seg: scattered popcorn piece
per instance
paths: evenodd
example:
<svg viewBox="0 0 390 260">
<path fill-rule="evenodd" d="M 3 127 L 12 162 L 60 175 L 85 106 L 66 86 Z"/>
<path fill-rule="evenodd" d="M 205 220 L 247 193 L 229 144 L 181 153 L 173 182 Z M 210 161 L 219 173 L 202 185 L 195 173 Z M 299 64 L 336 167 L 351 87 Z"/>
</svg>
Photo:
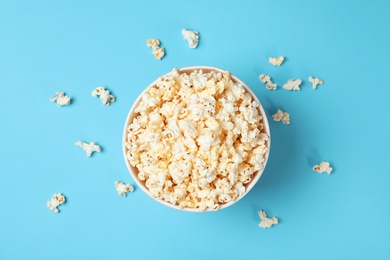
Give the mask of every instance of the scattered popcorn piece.
<svg viewBox="0 0 390 260">
<path fill-rule="evenodd" d="M 315 89 L 317 88 L 317 85 L 322 85 L 324 83 L 322 79 L 318 78 L 314 78 L 311 76 L 310 75 L 308 79 L 309 81 L 312 85 L 312 88 Z"/>
<path fill-rule="evenodd" d="M 332 171 L 333 169 L 334 168 L 330 167 L 330 163 L 328 162 L 324 162 L 324 161 L 319 164 L 320 165 L 315 165 L 313 168 L 313 170 L 320 174 L 325 173 L 323 172 L 327 172 L 329 175 Z"/>
<path fill-rule="evenodd" d="M 198 44 L 199 40 L 199 36 L 197 31 L 189 31 L 191 30 L 182 29 L 182 35 L 184 39 L 188 41 L 189 47 L 190 48 L 196 48 Z"/>
<path fill-rule="evenodd" d="M 286 90 L 290 91 L 292 90 L 296 91 L 294 90 L 300 90 L 300 89 L 299 85 L 303 82 L 299 79 L 295 80 L 294 79 L 290 79 L 286 84 L 284 84 L 283 88 Z"/>
<path fill-rule="evenodd" d="M 138 179 L 142 181 L 152 196 L 182 208 L 194 208 L 200 211 L 209 210 L 218 210 L 221 205 L 236 200 L 246 192 L 246 188 L 258 171 L 263 169 L 269 149 L 269 137 L 264 128 L 263 117 L 259 109 L 260 105 L 248 91 L 240 84 L 233 81 L 228 71 L 222 72 L 211 71 L 206 73 L 201 70 L 195 70 L 189 73 L 181 73 L 176 68 L 172 72 L 158 79 L 156 85 L 147 89 L 135 109 L 136 114 L 127 127 L 127 139 L 124 144 L 126 151 L 126 157 L 131 165 L 138 169 Z"/>
<path fill-rule="evenodd" d="M 55 97 L 50 98 L 51 103 L 52 102 L 56 102 L 55 101 L 57 102 L 57 106 L 62 106 L 71 104 L 70 103 L 70 97 L 65 95 L 65 93 L 63 92 L 56 92 L 56 93 Z"/>
<path fill-rule="evenodd" d="M 65 202 L 65 198 L 61 193 L 57 193 L 52 196 L 51 200 L 46 202 L 46 204 L 47 208 L 48 208 L 56 213 L 57 213 L 60 211 L 56 208 L 58 207 Z"/>
<path fill-rule="evenodd" d="M 269 59 L 269 63 L 275 66 L 281 66 L 282 62 L 283 64 L 284 58 L 285 57 L 281 56 L 277 58 L 273 57 L 270 57 Z"/>
<path fill-rule="evenodd" d="M 92 91 L 92 96 L 97 97 L 95 96 L 100 96 L 100 98 L 102 102 L 105 106 L 109 106 L 110 104 L 110 102 L 114 102 L 115 101 L 115 97 L 112 95 L 109 94 L 111 93 L 102 86 L 100 86 L 98 87 Z"/>
<path fill-rule="evenodd" d="M 276 112 L 273 116 L 274 121 L 282 121 L 282 123 L 286 124 L 290 124 L 290 122 L 289 113 L 285 112 L 281 111 L 283 110 L 278 109 L 277 114 Z"/>
<path fill-rule="evenodd" d="M 89 144 L 81 141 L 79 141 L 75 143 L 75 145 L 80 147 L 81 148 L 86 152 L 86 156 L 89 157 L 90 157 L 93 152 L 99 152 L 101 151 L 101 147 L 100 146 L 95 144 L 94 142 L 90 142 Z"/>
<path fill-rule="evenodd" d="M 278 224 L 278 217 L 268 218 L 265 211 L 259 210 L 261 211 L 258 211 L 259 216 L 261 220 L 258 226 L 264 228 L 270 228 L 272 225 L 277 224 Z"/>
<path fill-rule="evenodd" d="M 129 184 L 127 184 L 117 181 L 115 181 L 115 186 L 118 193 L 118 195 L 123 195 L 121 196 L 126 197 L 127 192 L 132 192 L 134 191 L 134 187 Z"/>
<path fill-rule="evenodd" d="M 158 47 L 156 48 L 154 48 L 152 52 L 152 53 L 155 57 L 156 59 L 160 60 L 164 57 L 165 53 L 165 52 L 164 48 Z"/>
<path fill-rule="evenodd" d="M 160 45 L 160 41 L 157 39 L 148 39 L 147 42 L 147 46 L 152 48 L 152 53 L 156 59 L 160 60 L 164 57 L 165 53 L 165 50 L 158 45 Z"/>
<path fill-rule="evenodd" d="M 157 39 L 148 39 L 147 42 L 147 46 L 153 48 L 160 45 L 160 41 Z"/>
<path fill-rule="evenodd" d="M 273 83 L 271 80 L 270 76 L 263 74 L 262 73 L 259 77 L 260 81 L 263 83 L 265 83 L 266 88 L 269 90 L 276 90 L 277 88 L 277 84 Z"/>
</svg>

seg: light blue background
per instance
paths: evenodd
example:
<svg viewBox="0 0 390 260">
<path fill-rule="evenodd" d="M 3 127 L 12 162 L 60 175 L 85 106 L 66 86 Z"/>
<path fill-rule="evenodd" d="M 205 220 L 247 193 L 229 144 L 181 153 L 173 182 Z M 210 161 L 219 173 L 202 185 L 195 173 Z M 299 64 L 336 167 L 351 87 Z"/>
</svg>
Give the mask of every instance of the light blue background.
<svg viewBox="0 0 390 260">
<path fill-rule="evenodd" d="M 0 104 L 0 259 L 303 259 L 390 259 L 389 119 L 390 1 L 187 1 L 98 1 L 86 0 L 26 1 L 0 0 L 0 86 L 2 94 Z M 269 162 L 263 176 L 251 192 L 234 206 L 218 212 L 198 214 L 180 212 L 158 204 L 138 189 L 125 199 L 117 195 L 114 185 L 115 179 L 133 184 L 122 157 L 121 142 L 122 128 L 129 109 L 140 92 L 156 78 L 172 69 L 191 65 L 209 65 L 228 70 L 248 84 L 260 99 L 269 117 L 272 134 L 272 146 Z M 100 85 L 107 86 L 118 99 L 109 107 L 104 107 L 98 99 L 91 97 L 91 90 Z M 280 218 L 280 224 L 267 230 L 258 228 L 259 219 L 257 212 L 260 208 Z M 104 150 L 89 159 L 74 143 L 79 140 L 96 141 Z M 149 38 L 159 38 L 167 54 L 162 61 L 155 60 L 145 42 Z M 201 39 L 197 49 L 189 49 L 181 34 L 181 28 L 199 30 Z M 57 191 L 66 195 L 67 201 L 56 214 L 46 208 L 45 202 Z M 48 101 L 58 91 L 64 91 L 72 97 L 72 105 L 60 108 Z M 285 92 L 281 87 L 289 78 L 302 78 L 304 82 L 300 92 Z M 279 107 L 290 112 L 291 126 L 274 122 L 271 116 Z M 332 162 L 334 173 L 319 175 L 311 170 L 312 166 L 323 160 Z M 280 87 L 276 92 L 268 91 L 257 77 L 263 73 L 269 74 Z M 313 91 L 307 79 L 309 75 L 324 78 L 325 84 Z M 283 55 L 287 58 L 282 67 L 272 67 L 267 57 Z"/>
</svg>

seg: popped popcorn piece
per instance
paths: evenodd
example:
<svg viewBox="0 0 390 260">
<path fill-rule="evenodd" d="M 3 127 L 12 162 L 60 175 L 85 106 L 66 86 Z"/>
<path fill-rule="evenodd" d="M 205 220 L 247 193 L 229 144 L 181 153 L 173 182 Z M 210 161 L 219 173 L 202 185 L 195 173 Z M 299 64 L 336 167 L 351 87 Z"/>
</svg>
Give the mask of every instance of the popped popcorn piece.
<svg viewBox="0 0 390 260">
<path fill-rule="evenodd" d="M 65 93 L 63 92 L 56 92 L 55 97 L 50 98 L 51 103 L 52 102 L 56 102 L 55 101 L 57 102 L 57 106 L 62 106 L 71 104 L 70 103 L 70 97 L 65 95 Z"/>
<path fill-rule="evenodd" d="M 118 181 L 115 181 L 115 186 L 118 193 L 118 195 L 120 195 L 124 197 L 126 197 L 127 192 L 132 192 L 134 191 L 134 187 L 132 185 L 123 183 Z"/>
<path fill-rule="evenodd" d="M 235 200 L 246 192 L 246 188 L 258 170 L 262 170 L 269 149 L 268 145 L 269 137 L 264 131 L 263 118 L 259 109 L 259 103 L 245 90 L 243 86 L 233 81 L 228 71 L 222 73 L 213 71 L 205 73 L 201 70 L 195 70 L 188 74 L 174 69 L 172 72 L 158 79 L 156 85 L 147 89 L 135 109 L 137 114 L 127 127 L 126 156 L 132 166 L 138 168 L 138 179 L 143 182 L 152 196 L 183 208 L 195 208 L 200 211 L 209 209 L 218 210 L 222 204 Z"/>
<path fill-rule="evenodd" d="M 157 39 L 148 39 L 147 42 L 147 46 L 152 48 L 152 53 L 156 59 L 160 60 L 164 57 L 165 53 L 165 49 L 160 47 L 160 41 Z"/>
<path fill-rule="evenodd" d="M 157 39 L 148 39 L 147 42 L 147 46 L 152 48 L 160 45 L 160 41 Z"/>
<path fill-rule="evenodd" d="M 270 228 L 272 225 L 277 224 L 278 224 L 278 218 L 276 217 L 268 218 L 265 211 L 260 210 L 259 212 L 258 210 L 258 214 L 261 220 L 258 226 L 264 228 Z"/>
<path fill-rule="evenodd" d="M 155 47 L 157 48 L 153 48 L 152 53 L 156 59 L 161 60 L 165 55 L 165 49 L 160 47 Z"/>
<path fill-rule="evenodd" d="M 314 78 L 311 76 L 310 75 L 308 79 L 309 81 L 312 85 L 312 88 L 315 89 L 317 88 L 317 85 L 322 85 L 324 83 L 322 79 L 318 78 Z"/>
<path fill-rule="evenodd" d="M 281 56 L 277 58 L 273 57 L 270 57 L 269 59 L 269 63 L 275 66 L 281 66 L 282 62 L 283 64 L 284 58 L 285 57 Z"/>
<path fill-rule="evenodd" d="M 277 88 L 277 84 L 273 83 L 270 77 L 271 76 L 269 76 L 265 74 L 261 74 L 259 77 L 260 81 L 263 83 L 265 83 L 266 88 L 269 90 L 276 90 Z"/>
<path fill-rule="evenodd" d="M 290 124 L 290 122 L 289 113 L 285 112 L 281 111 L 283 110 L 278 109 L 277 114 L 276 112 L 273 116 L 274 121 L 282 121 L 282 123 L 286 124 Z"/>
<path fill-rule="evenodd" d="M 57 213 L 60 211 L 56 208 L 58 207 L 65 202 L 65 198 L 61 193 L 57 193 L 52 196 L 51 200 L 46 202 L 46 204 L 47 208 L 48 208 L 56 213 Z"/>
<path fill-rule="evenodd" d="M 291 79 L 286 82 L 288 83 L 285 83 L 283 87 L 284 89 L 289 91 L 294 90 L 294 91 L 296 90 L 300 90 L 300 89 L 299 85 L 303 82 L 299 79 L 295 80 L 293 79 Z"/>
<path fill-rule="evenodd" d="M 196 48 L 198 44 L 199 40 L 199 36 L 197 31 L 189 31 L 191 30 L 182 29 L 182 35 L 184 39 L 188 41 L 189 47 L 190 48 Z"/>
<path fill-rule="evenodd" d="M 115 97 L 112 95 L 109 94 L 111 93 L 102 86 L 100 86 L 98 87 L 92 91 L 92 96 L 97 97 L 95 96 L 99 96 L 103 104 L 103 105 L 108 106 L 110 105 L 110 103 L 115 101 Z"/>
<path fill-rule="evenodd" d="M 99 152 L 101 151 L 101 147 L 100 146 L 95 144 L 94 142 L 90 142 L 89 144 L 81 141 L 79 141 L 75 143 L 75 145 L 80 147 L 81 148 L 86 152 L 86 156 L 89 157 L 90 157 L 93 152 Z"/>
<path fill-rule="evenodd" d="M 324 162 L 324 161 L 319 164 L 320 165 L 315 165 L 313 168 L 313 170 L 320 174 L 324 173 L 325 172 L 329 174 L 332 172 L 333 168 L 331 166 L 330 168 L 330 163 L 328 162 Z"/>
</svg>

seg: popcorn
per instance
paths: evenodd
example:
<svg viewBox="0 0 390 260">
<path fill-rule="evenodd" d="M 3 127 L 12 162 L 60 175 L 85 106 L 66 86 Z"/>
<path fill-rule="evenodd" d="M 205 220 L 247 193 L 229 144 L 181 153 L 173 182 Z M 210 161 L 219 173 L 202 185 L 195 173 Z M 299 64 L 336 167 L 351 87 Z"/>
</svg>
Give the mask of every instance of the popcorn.
<svg viewBox="0 0 390 260">
<path fill-rule="evenodd" d="M 331 166 L 330 168 L 330 163 L 328 162 L 324 162 L 324 161 L 319 164 L 320 165 L 315 165 L 313 168 L 313 170 L 320 174 L 324 173 L 325 172 L 329 174 L 332 172 L 333 168 Z"/>
<path fill-rule="evenodd" d="M 289 91 L 294 90 L 294 91 L 296 90 L 300 90 L 300 89 L 299 85 L 303 82 L 299 79 L 295 80 L 293 79 L 291 79 L 286 82 L 288 83 L 285 83 L 283 87 L 284 89 Z"/>
<path fill-rule="evenodd" d="M 127 192 L 132 192 L 134 191 L 134 187 L 129 184 L 127 184 L 117 181 L 114 182 L 115 186 L 119 196 L 120 194 L 122 197 L 126 197 Z"/>
<path fill-rule="evenodd" d="M 46 202 L 46 204 L 47 208 L 48 208 L 56 213 L 57 213 L 60 211 L 56 208 L 58 207 L 65 202 L 65 198 L 61 193 L 57 193 L 52 196 L 51 200 Z"/>
<path fill-rule="evenodd" d="M 153 48 L 152 53 L 155 57 L 156 59 L 161 60 L 165 55 L 165 49 L 160 47 L 155 47 L 157 48 Z"/>
<path fill-rule="evenodd" d="M 86 156 L 89 157 L 90 157 L 93 152 L 99 152 L 101 151 L 101 147 L 97 145 L 93 142 L 88 143 L 90 144 L 80 141 L 79 141 L 75 143 L 75 145 L 80 147 L 81 148 L 86 152 Z"/>
<path fill-rule="evenodd" d="M 315 89 L 317 88 L 317 85 L 322 85 L 324 83 L 322 79 L 318 78 L 314 78 L 311 76 L 310 75 L 308 79 L 309 81 L 312 85 L 312 88 Z"/>
<path fill-rule="evenodd" d="M 184 39 L 188 41 L 189 47 L 190 48 L 196 48 L 198 44 L 199 40 L 199 36 L 197 31 L 189 31 L 191 30 L 182 29 L 182 35 Z"/>
<path fill-rule="evenodd" d="M 50 98 L 51 103 L 52 102 L 56 102 L 55 101 L 57 102 L 57 106 L 62 106 L 71 104 L 70 103 L 70 97 L 65 95 L 65 93 L 63 92 L 56 92 L 56 93 L 55 97 Z"/>
<path fill-rule="evenodd" d="M 264 228 L 270 228 L 272 225 L 277 224 L 278 224 L 278 217 L 268 218 L 265 211 L 260 210 L 259 212 L 258 210 L 258 214 L 261 220 L 258 226 Z"/>
<path fill-rule="evenodd" d="M 259 78 L 261 82 L 266 84 L 266 88 L 269 90 L 276 90 L 277 88 L 277 84 L 273 83 L 271 80 L 270 76 L 263 74 L 262 73 L 259 77 Z"/>
<path fill-rule="evenodd" d="M 289 113 L 285 112 L 281 111 L 283 110 L 278 109 L 277 114 L 276 112 L 273 116 L 274 121 L 282 121 L 282 123 L 286 124 L 290 124 L 290 122 Z"/>
<path fill-rule="evenodd" d="M 160 60 L 164 57 L 165 53 L 165 50 L 158 45 L 160 45 L 160 41 L 157 39 L 148 39 L 147 42 L 147 46 L 152 48 L 152 53 L 155 57 L 156 59 Z"/>
<path fill-rule="evenodd" d="M 218 210 L 222 204 L 234 201 L 245 193 L 247 184 L 253 179 L 256 171 L 263 169 L 265 160 L 268 153 L 268 144 L 269 136 L 264 132 L 263 118 L 259 110 L 259 105 L 241 84 L 233 82 L 229 72 L 220 73 L 212 71 L 205 74 L 202 70 L 195 70 L 189 74 L 185 73 L 180 74 L 176 68 L 170 73 L 158 79 L 156 85 L 147 89 L 135 109 L 137 114 L 127 127 L 126 156 L 132 166 L 138 168 L 138 176 L 153 197 L 163 200 L 183 208 L 195 208 L 200 211 L 209 209 Z"/>
<path fill-rule="evenodd" d="M 110 102 L 114 102 L 115 101 L 115 97 L 112 95 L 110 95 L 110 92 L 103 87 L 101 86 L 98 87 L 92 91 L 92 96 L 97 97 L 95 96 L 100 96 L 101 102 L 102 100 L 103 105 L 108 106 L 110 105 Z"/>
<path fill-rule="evenodd" d="M 269 59 L 269 63 L 275 66 L 281 66 L 282 62 L 283 64 L 284 58 L 285 57 L 281 56 L 277 58 L 273 57 L 270 57 Z"/>
<path fill-rule="evenodd" d="M 147 42 L 147 46 L 152 48 L 160 45 L 160 41 L 157 39 L 148 39 Z"/>
</svg>

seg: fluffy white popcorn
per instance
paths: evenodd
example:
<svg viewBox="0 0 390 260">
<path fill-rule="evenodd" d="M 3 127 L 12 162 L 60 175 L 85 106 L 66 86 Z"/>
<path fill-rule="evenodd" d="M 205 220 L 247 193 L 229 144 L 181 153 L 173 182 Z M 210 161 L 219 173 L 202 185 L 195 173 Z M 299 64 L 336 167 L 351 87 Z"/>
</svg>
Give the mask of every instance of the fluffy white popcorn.
<svg viewBox="0 0 390 260">
<path fill-rule="evenodd" d="M 115 186 L 119 196 L 120 194 L 122 197 L 126 197 L 127 192 L 132 192 L 134 191 L 134 187 L 132 185 L 123 183 L 118 181 L 115 181 Z"/>
<path fill-rule="evenodd" d="M 110 103 L 115 101 L 115 97 L 112 95 L 109 94 L 111 93 L 102 86 L 100 86 L 98 87 L 92 91 L 92 96 L 96 97 L 99 96 L 103 104 L 103 105 L 108 106 L 110 105 Z"/>
<path fill-rule="evenodd" d="M 322 79 L 318 78 L 314 78 L 311 76 L 310 75 L 308 79 L 309 81 L 312 85 L 312 88 L 315 89 L 317 88 L 317 85 L 322 85 L 324 83 Z"/>
<path fill-rule="evenodd" d="M 223 204 L 235 200 L 245 193 L 247 184 L 252 180 L 256 171 L 263 169 L 266 155 L 268 151 L 268 135 L 264 132 L 263 119 L 259 109 L 259 103 L 254 101 L 253 97 L 239 84 L 233 82 L 229 72 L 220 73 L 214 71 L 206 73 L 200 70 L 196 70 L 189 74 L 180 73 L 175 68 L 171 73 L 158 79 L 156 85 L 146 90 L 135 110 L 137 114 L 127 127 L 126 156 L 130 164 L 138 169 L 138 177 L 154 197 L 168 202 L 183 208 L 195 208 L 200 211 L 209 209 L 216 210 Z"/>
<path fill-rule="evenodd" d="M 199 36 L 197 31 L 189 31 L 191 30 L 182 29 L 182 35 L 184 39 L 188 41 L 189 47 L 190 48 L 196 48 L 198 44 L 199 40 Z"/>
<path fill-rule="evenodd" d="M 101 151 L 101 147 L 97 145 L 93 142 L 88 143 L 90 144 L 80 141 L 79 141 L 75 143 L 75 145 L 81 148 L 86 152 L 86 156 L 89 157 L 90 157 L 93 152 L 99 152 Z"/>
<path fill-rule="evenodd" d="M 65 198 L 61 193 L 57 193 L 52 196 L 51 200 L 46 202 L 46 204 L 47 208 L 48 208 L 56 213 L 60 212 L 59 211 L 57 208 L 62 204 L 65 202 Z"/>
<path fill-rule="evenodd" d="M 277 224 L 278 224 L 278 218 L 276 217 L 268 218 L 265 211 L 260 210 L 259 212 L 258 210 L 258 214 L 261 220 L 258 226 L 264 228 L 270 228 L 272 225 Z"/>
<path fill-rule="evenodd" d="M 157 39 L 148 39 L 147 42 L 147 46 L 152 48 L 152 53 L 156 59 L 160 60 L 164 57 L 165 53 L 165 50 L 158 45 L 160 45 L 160 41 Z"/>
<path fill-rule="evenodd" d="M 62 106 L 71 104 L 70 103 L 70 97 L 65 95 L 65 93 L 63 92 L 56 92 L 55 96 L 51 98 L 50 99 L 51 102 L 57 102 L 57 106 Z"/>
<path fill-rule="evenodd" d="M 262 73 L 259 77 L 260 81 L 263 83 L 265 83 L 266 88 L 269 90 L 276 90 L 277 88 L 277 84 L 273 83 L 270 77 L 270 76 L 263 74 Z"/>
<path fill-rule="evenodd" d="M 282 62 L 283 64 L 284 58 L 285 57 L 281 56 L 277 58 L 273 57 L 270 57 L 269 59 L 269 63 L 275 66 L 281 66 Z"/>
<path fill-rule="evenodd" d="M 319 164 L 320 165 L 315 165 L 313 168 L 313 170 L 320 174 L 324 173 L 325 172 L 329 174 L 332 172 L 333 168 L 331 166 L 330 168 L 330 163 L 328 162 L 324 162 L 324 161 Z"/>
<path fill-rule="evenodd" d="M 289 91 L 294 90 L 294 91 L 299 90 L 300 90 L 300 87 L 299 87 L 302 82 L 300 79 L 294 80 L 295 79 L 291 79 L 287 81 L 288 82 L 283 85 L 283 87 L 284 89 Z"/>
<path fill-rule="evenodd" d="M 282 123 L 286 124 L 290 124 L 290 122 L 289 113 L 285 112 L 281 111 L 283 110 L 278 109 L 277 114 L 276 112 L 273 116 L 274 121 L 282 121 Z"/>
</svg>

